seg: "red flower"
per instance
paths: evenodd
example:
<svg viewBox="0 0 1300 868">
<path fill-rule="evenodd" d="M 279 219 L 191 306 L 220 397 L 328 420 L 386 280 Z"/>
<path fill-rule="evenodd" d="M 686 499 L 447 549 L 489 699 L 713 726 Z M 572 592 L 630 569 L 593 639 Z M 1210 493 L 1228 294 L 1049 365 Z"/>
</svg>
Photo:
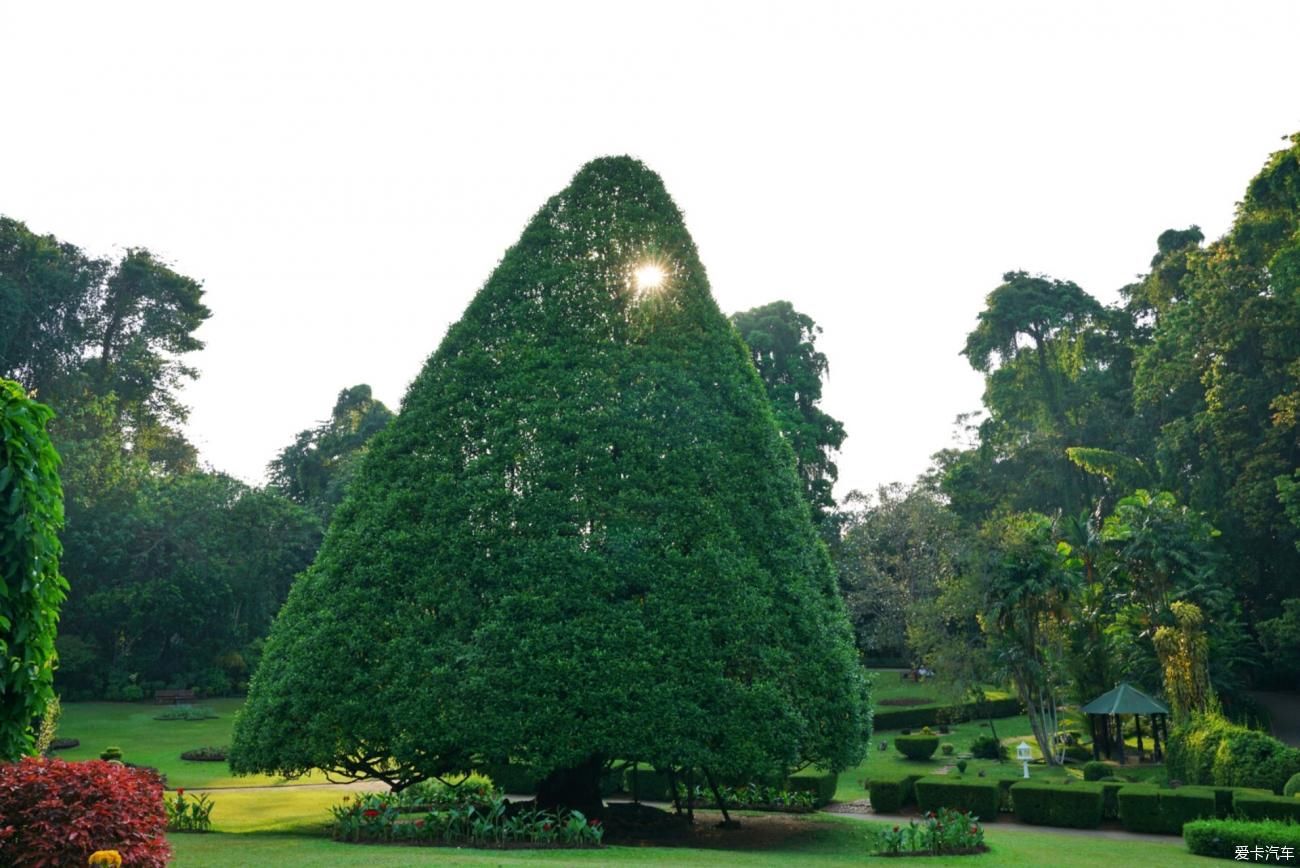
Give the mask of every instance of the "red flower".
<svg viewBox="0 0 1300 868">
<path fill-rule="evenodd" d="M 593 819 L 589 821 L 589 826 L 596 827 L 600 826 L 601 822 L 599 819 Z"/>
<path fill-rule="evenodd" d="M 178 787 L 177 792 L 178 797 L 183 796 L 184 792 L 184 788 L 179 788 Z"/>
<path fill-rule="evenodd" d="M 896 824 L 893 828 L 893 832 L 897 833 L 898 832 L 900 831 L 900 827 Z"/>
<path fill-rule="evenodd" d="M 978 828 L 975 824 L 970 827 L 970 832 L 971 834 L 975 834 L 978 832 Z"/>
<path fill-rule="evenodd" d="M 378 816 L 380 812 L 375 809 L 368 809 L 363 812 L 364 816 L 368 818 L 373 818 Z"/>
<path fill-rule="evenodd" d="M 415 825 L 416 828 L 422 828 L 426 825 L 424 820 L 416 820 Z"/>
<path fill-rule="evenodd" d="M 552 827 L 550 823 L 545 823 L 543 826 L 543 831 L 550 831 Z"/>
</svg>

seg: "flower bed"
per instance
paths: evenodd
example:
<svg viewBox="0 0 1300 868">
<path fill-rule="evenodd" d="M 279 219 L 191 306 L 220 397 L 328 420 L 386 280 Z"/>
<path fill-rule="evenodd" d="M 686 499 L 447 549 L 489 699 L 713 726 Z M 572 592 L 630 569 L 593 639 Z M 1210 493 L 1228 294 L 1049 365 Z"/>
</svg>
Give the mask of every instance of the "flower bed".
<svg viewBox="0 0 1300 868">
<path fill-rule="evenodd" d="M 977 818 L 963 812 L 942 808 L 936 812 L 928 812 L 921 821 L 912 820 L 907 826 L 899 825 L 875 831 L 870 838 L 873 856 L 916 856 L 973 855 L 986 852 L 983 829 Z"/>
</svg>

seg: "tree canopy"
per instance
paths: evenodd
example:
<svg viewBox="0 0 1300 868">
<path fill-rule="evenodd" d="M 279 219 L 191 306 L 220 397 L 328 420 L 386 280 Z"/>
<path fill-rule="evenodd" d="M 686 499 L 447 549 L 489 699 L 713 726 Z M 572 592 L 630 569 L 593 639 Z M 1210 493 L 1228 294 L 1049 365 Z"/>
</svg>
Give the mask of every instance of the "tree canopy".
<svg viewBox="0 0 1300 868">
<path fill-rule="evenodd" d="M 812 526 L 789 445 L 782 439 L 745 345 L 714 303 L 696 249 L 660 179 L 635 159 L 621 157 L 593 160 L 536 214 L 412 384 L 396 420 L 373 440 L 311 569 L 296 583 L 274 626 L 235 733 L 230 762 L 236 771 L 299 774 L 313 767 L 404 784 L 489 761 L 522 761 L 544 774 L 541 800 L 585 808 L 598 804 L 599 770 L 614 759 L 643 761 L 665 769 L 699 769 L 723 779 L 770 774 L 808 761 L 839 769 L 860 760 L 870 730 L 866 688 L 827 553 Z"/>
</svg>

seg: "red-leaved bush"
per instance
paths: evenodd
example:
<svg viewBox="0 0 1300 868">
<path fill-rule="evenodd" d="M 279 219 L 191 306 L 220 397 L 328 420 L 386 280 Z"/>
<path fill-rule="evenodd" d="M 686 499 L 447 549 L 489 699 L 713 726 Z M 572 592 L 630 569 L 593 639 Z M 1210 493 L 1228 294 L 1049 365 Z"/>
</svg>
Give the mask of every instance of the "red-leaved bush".
<svg viewBox="0 0 1300 868">
<path fill-rule="evenodd" d="M 0 764 L 0 865 L 22 868 L 51 868 L 85 864 L 94 850 L 118 850 L 125 866 L 149 868 L 165 866 L 172 853 L 164 836 L 166 824 L 162 781 L 152 772 L 103 761 L 69 762 L 58 759 L 27 758 L 16 764 Z"/>
</svg>

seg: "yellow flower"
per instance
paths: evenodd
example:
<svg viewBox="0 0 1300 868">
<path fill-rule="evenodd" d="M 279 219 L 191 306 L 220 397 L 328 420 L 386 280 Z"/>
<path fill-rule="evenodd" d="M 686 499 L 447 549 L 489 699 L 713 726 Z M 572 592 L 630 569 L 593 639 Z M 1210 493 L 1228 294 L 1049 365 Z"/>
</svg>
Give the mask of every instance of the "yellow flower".
<svg viewBox="0 0 1300 868">
<path fill-rule="evenodd" d="M 119 868 L 122 864 L 122 859 L 117 850 L 100 850 L 91 854 L 88 861 L 89 866 L 98 866 L 98 868 Z"/>
</svg>

